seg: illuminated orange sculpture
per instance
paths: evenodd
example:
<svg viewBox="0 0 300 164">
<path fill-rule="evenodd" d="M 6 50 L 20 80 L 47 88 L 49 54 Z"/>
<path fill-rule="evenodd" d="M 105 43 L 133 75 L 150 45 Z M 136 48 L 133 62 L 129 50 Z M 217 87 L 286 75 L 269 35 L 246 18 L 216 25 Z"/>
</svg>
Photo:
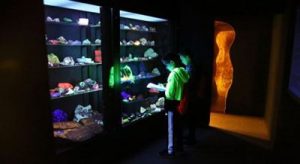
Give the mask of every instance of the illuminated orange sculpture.
<svg viewBox="0 0 300 164">
<path fill-rule="evenodd" d="M 215 21 L 215 43 L 214 50 L 213 81 L 213 88 L 212 107 L 211 111 L 216 112 L 221 112 L 225 113 L 226 107 L 226 103 L 227 95 L 232 83 L 233 79 L 233 68 L 230 57 L 230 49 L 234 41 L 235 37 L 235 33 L 234 28 L 230 25 L 224 22 L 219 21 Z"/>
</svg>

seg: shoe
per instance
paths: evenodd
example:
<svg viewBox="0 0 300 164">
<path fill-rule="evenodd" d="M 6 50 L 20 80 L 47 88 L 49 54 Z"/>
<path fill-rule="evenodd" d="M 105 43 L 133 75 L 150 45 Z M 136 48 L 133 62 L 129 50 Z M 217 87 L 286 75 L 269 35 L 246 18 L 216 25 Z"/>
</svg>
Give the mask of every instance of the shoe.
<svg viewBox="0 0 300 164">
<path fill-rule="evenodd" d="M 175 157 L 175 153 L 174 152 L 172 153 L 168 153 L 168 150 L 166 149 L 161 151 L 160 150 L 159 154 L 161 157 L 166 158 L 174 158 Z"/>
</svg>

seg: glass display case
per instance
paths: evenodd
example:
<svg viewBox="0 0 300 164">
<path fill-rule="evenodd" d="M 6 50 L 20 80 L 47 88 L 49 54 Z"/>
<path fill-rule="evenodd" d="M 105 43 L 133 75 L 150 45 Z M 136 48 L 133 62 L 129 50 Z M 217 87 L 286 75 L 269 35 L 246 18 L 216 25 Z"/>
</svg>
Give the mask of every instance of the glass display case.
<svg viewBox="0 0 300 164">
<path fill-rule="evenodd" d="M 44 0 L 45 8 L 45 42 L 47 49 L 49 84 L 49 92 L 51 100 L 51 107 L 53 126 L 53 134 L 56 139 L 58 148 L 66 143 L 76 143 L 86 141 L 94 137 L 103 131 L 102 101 L 102 60 L 101 51 L 100 8 L 99 6 L 70 1 L 67 4 L 62 1 Z"/>
<path fill-rule="evenodd" d="M 170 51 L 170 27 L 169 22 L 165 19 L 124 11 L 120 10 L 120 71 L 121 99 L 122 125 L 125 126 L 148 117 L 155 114 L 160 113 L 164 110 L 164 92 L 152 88 L 151 85 L 163 86 L 163 83 L 166 83 L 167 73 L 165 68 L 160 61 L 162 55 L 164 55 Z"/>
</svg>

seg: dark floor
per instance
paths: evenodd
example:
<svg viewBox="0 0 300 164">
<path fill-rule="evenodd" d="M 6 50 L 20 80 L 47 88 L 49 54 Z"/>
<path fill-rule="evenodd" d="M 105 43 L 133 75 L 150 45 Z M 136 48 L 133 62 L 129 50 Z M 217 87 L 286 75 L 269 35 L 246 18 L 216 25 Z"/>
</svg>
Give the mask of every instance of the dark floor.
<svg viewBox="0 0 300 164">
<path fill-rule="evenodd" d="M 208 129 L 199 129 L 197 132 L 197 144 L 194 146 L 186 146 L 185 149 L 185 154 L 184 154 L 173 159 L 167 159 L 161 158 L 157 153 L 166 147 L 166 141 L 162 138 L 155 141 L 147 145 L 146 147 L 139 149 L 139 151 L 132 153 L 126 157 L 122 158 L 119 163 L 130 164 L 150 164 L 171 163 L 200 164 L 198 163 L 205 164 L 222 164 L 240 164 L 249 164 L 272 163 L 269 161 L 269 154 L 267 150 L 246 142 L 238 138 L 224 133 L 215 129 L 210 128 Z"/>
<path fill-rule="evenodd" d="M 198 129 L 197 132 L 197 144 L 193 146 L 185 146 L 185 154 L 178 156 L 173 159 L 169 159 L 161 158 L 158 154 L 158 152 L 166 148 L 166 139 L 157 131 L 158 127 L 156 128 L 144 128 L 140 130 L 130 131 L 130 129 L 125 130 L 129 133 L 116 133 L 104 139 L 99 140 L 103 142 L 91 142 L 76 148 L 69 152 L 61 155 L 54 163 L 71 164 L 79 163 L 82 164 L 134 164 L 182 164 L 180 163 L 187 164 L 299 164 L 300 158 L 298 144 L 293 142 L 285 144 L 275 152 L 259 146 L 237 136 L 234 136 L 214 128 Z M 154 134 L 154 137 L 148 134 Z"/>
</svg>

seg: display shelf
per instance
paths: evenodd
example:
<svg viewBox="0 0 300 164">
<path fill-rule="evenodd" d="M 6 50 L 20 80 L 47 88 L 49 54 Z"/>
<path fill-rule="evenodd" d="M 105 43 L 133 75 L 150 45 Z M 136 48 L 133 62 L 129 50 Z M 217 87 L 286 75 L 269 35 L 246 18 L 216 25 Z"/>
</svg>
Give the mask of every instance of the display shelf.
<svg viewBox="0 0 300 164">
<path fill-rule="evenodd" d="M 131 120 L 128 120 L 128 122 L 122 122 L 122 126 L 125 127 L 129 125 L 133 125 L 132 124 L 140 121 L 152 115 L 147 115 L 149 116 L 141 117 L 137 117 Z M 123 121 L 123 118 L 122 119 Z"/>
<path fill-rule="evenodd" d="M 86 94 L 97 92 L 102 91 L 103 90 L 102 86 L 101 88 L 93 90 L 81 92 L 80 93 L 76 93 L 68 95 L 66 95 L 58 97 L 51 97 L 51 100 L 55 100 L 69 97 L 81 95 Z"/>
<path fill-rule="evenodd" d="M 152 33 L 150 34 L 154 33 L 158 33 L 155 31 L 143 31 L 139 30 L 125 29 L 120 29 L 121 31 L 126 32 L 133 32 L 146 33 Z"/>
<path fill-rule="evenodd" d="M 146 77 L 137 77 L 136 75 L 134 81 L 144 80 L 148 79 L 152 79 L 161 76 L 159 75 L 152 75 L 154 76 Z M 121 84 L 127 83 L 131 83 L 131 80 L 127 80 L 125 81 L 121 81 Z"/>
<path fill-rule="evenodd" d="M 152 75 L 154 76 L 142 77 L 135 77 L 135 80 L 140 80 L 151 79 L 161 76 L 159 75 Z"/>
<path fill-rule="evenodd" d="M 120 47 L 157 47 L 154 45 L 146 45 L 142 46 L 130 45 L 120 45 Z"/>
<path fill-rule="evenodd" d="M 153 61 L 158 58 L 156 56 L 155 58 L 147 59 L 134 60 L 128 61 L 120 61 L 121 64 L 129 63 L 138 62 L 142 62 Z"/>
<path fill-rule="evenodd" d="M 147 98 L 140 98 L 130 101 L 122 101 L 123 104 L 129 104 L 130 105 L 131 104 L 143 102 L 148 101 L 153 101 L 153 100 L 157 101 L 159 99 L 158 96 L 159 92 L 158 94 L 153 94 L 150 96 L 145 97 Z"/>
<path fill-rule="evenodd" d="M 84 144 L 86 144 L 91 143 L 100 138 L 107 136 L 107 132 L 104 131 L 104 130 L 99 133 L 95 134 L 93 137 L 83 141 L 78 142 L 69 140 L 67 139 L 56 137 L 54 138 L 57 144 L 57 146 L 59 146 L 56 150 L 56 155 L 58 155 L 69 151 L 75 148 L 79 148 Z"/>
<path fill-rule="evenodd" d="M 50 21 L 44 21 L 47 23 L 45 24 L 54 25 L 69 26 L 85 27 L 89 27 L 93 28 L 100 27 L 100 25 L 78 25 L 80 24 L 76 23 L 71 22 L 73 23 L 63 22 L 56 22 L 52 21 L 54 22 Z"/>
<path fill-rule="evenodd" d="M 132 125 L 141 121 L 145 121 L 147 119 L 151 118 L 153 116 L 158 116 L 163 114 L 164 109 L 162 109 L 162 110 L 158 112 L 154 112 L 154 111 L 148 113 L 143 116 L 139 117 L 137 117 L 127 122 L 125 122 L 123 123 L 122 121 L 122 126 L 125 127 Z M 123 121 L 123 118 L 122 119 Z"/>
<path fill-rule="evenodd" d="M 100 25 L 91 25 L 88 27 L 95 28 L 100 28 L 102 26 Z"/>
<path fill-rule="evenodd" d="M 83 27 L 89 27 L 85 25 L 80 25 L 76 23 L 71 22 L 73 23 L 64 22 L 56 22 L 52 21 L 54 22 L 50 21 L 46 21 L 45 20 L 46 24 L 52 25 L 56 25 L 69 26 L 76 26 L 80 27 L 78 26 Z"/>
<path fill-rule="evenodd" d="M 77 64 L 79 65 L 67 66 L 62 66 L 50 67 L 48 66 L 49 69 L 56 69 L 71 68 L 82 67 L 95 66 L 102 65 L 102 63 L 97 63 L 93 64 L 87 64 L 81 65 Z"/>
<path fill-rule="evenodd" d="M 143 99 L 138 99 L 130 101 L 122 101 L 122 103 L 127 104 L 132 104 L 141 102 L 145 101 L 145 98 L 141 98 Z"/>
<path fill-rule="evenodd" d="M 97 44 L 83 45 L 70 45 L 66 44 L 68 45 L 60 44 L 55 45 L 51 44 L 46 44 L 47 46 L 51 46 L 56 47 L 54 46 L 60 47 L 58 46 L 72 47 L 87 47 L 92 46 L 90 47 L 95 46 L 101 46 L 101 44 Z"/>
<path fill-rule="evenodd" d="M 90 45 L 86 45 L 89 46 L 101 46 L 101 44 L 92 44 Z"/>
</svg>

